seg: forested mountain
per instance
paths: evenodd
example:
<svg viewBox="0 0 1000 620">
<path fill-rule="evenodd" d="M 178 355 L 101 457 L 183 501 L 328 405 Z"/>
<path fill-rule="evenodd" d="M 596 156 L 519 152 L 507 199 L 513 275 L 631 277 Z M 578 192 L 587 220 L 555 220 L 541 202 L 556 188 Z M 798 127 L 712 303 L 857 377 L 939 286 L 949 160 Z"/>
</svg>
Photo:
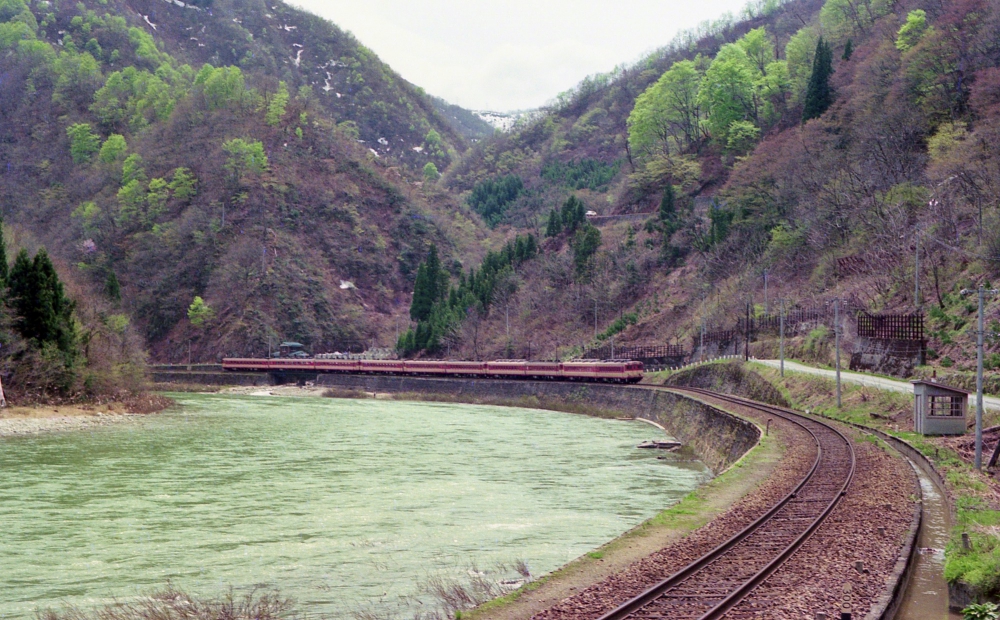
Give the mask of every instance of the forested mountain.
<svg viewBox="0 0 1000 620">
<path fill-rule="evenodd" d="M 265 352 L 268 339 L 296 338 L 322 351 L 374 339 L 392 329 L 395 314 L 405 314 L 416 266 L 434 241 L 447 257 L 477 257 L 481 227 L 446 195 L 418 188 L 426 167 L 445 169 L 466 142 L 421 90 L 405 82 L 352 37 L 326 21 L 278 2 L 165 2 L 161 0 L 88 0 L 83 2 L 2 0 L 0 4 L 0 205 L 11 233 L 43 247 L 78 272 L 72 276 L 98 292 L 112 273 L 120 284 L 122 304 L 160 360 L 187 360 L 189 344 L 196 359 Z M 209 320 L 189 320 L 194 297 L 202 298 Z"/>
<path fill-rule="evenodd" d="M 509 226 L 549 233 L 540 258 L 521 269 L 523 295 L 515 307 L 518 352 L 529 341 L 564 352 L 622 331 L 618 341 L 658 342 L 691 335 L 703 320 L 711 328 L 731 327 L 741 306 L 751 299 L 763 309 L 763 275 L 768 274 L 771 298 L 816 307 L 839 295 L 868 310 L 915 311 L 914 278 L 920 276 L 936 353 L 968 358 L 972 338 L 959 288 L 1000 275 L 1000 197 L 993 182 L 999 147 L 993 138 L 998 102 L 1000 4 L 987 1 L 804 0 L 750 4 L 739 20 L 729 16 L 686 35 L 636 65 L 591 78 L 557 100 L 544 115 L 514 132 L 476 144 L 442 179 L 499 230 Z M 565 201 L 572 196 L 599 214 L 646 213 L 630 222 L 597 221 L 603 239 L 597 252 L 582 242 L 590 230 L 564 232 Z M 496 327 L 494 351 L 507 343 L 507 330 Z M 920 254 L 920 273 L 914 274 L 914 254 Z"/>
</svg>

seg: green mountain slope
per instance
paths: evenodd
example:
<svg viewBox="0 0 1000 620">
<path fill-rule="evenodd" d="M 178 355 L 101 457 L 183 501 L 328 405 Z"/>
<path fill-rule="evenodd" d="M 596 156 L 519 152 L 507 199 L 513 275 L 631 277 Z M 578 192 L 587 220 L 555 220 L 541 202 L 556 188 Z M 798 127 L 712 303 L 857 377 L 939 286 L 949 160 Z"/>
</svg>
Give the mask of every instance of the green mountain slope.
<svg viewBox="0 0 1000 620">
<path fill-rule="evenodd" d="M 932 348 L 969 359 L 972 336 L 963 317 L 959 289 L 1000 277 L 999 194 L 995 189 L 998 54 L 1000 14 L 994 5 L 974 0 L 955 0 L 942 3 L 825 0 L 754 4 L 743 21 L 723 20 L 629 68 L 588 80 L 518 132 L 480 142 L 447 171 L 444 182 L 496 225 L 549 233 L 541 258 L 522 270 L 518 299 L 503 315 L 518 317 L 510 331 L 496 315 L 486 327 L 491 351 L 526 350 L 527 344 L 565 354 L 613 336 L 624 342 L 662 343 L 680 337 L 687 348 L 703 321 L 709 330 L 731 328 L 748 300 L 764 309 L 766 272 L 769 311 L 779 296 L 804 307 L 821 307 L 837 295 L 868 311 L 910 312 L 931 306 Z M 594 220 L 601 232 L 600 249 L 594 254 L 580 231 L 565 232 L 564 203 L 572 195 L 600 215 L 642 213 L 642 217 Z M 922 300 L 914 300 L 914 278 L 921 280 Z"/>
<path fill-rule="evenodd" d="M 7 222 L 28 232 L 99 288 L 112 271 L 121 283 L 123 301 L 160 360 L 185 359 L 191 343 L 196 358 L 265 352 L 268 339 L 296 338 L 318 349 L 335 349 L 390 333 L 394 315 L 403 312 L 416 266 L 432 241 L 447 255 L 476 255 L 479 226 L 443 194 L 425 194 L 413 185 L 428 160 L 443 168 L 464 141 L 436 111 L 430 99 L 391 72 L 374 55 L 331 24 L 280 3 L 239 3 L 220 0 L 202 8 L 160 1 L 55 3 L 3 0 L 0 11 L 0 202 Z M 194 296 L 201 296 L 213 311 L 211 319 L 197 327 L 186 316 Z"/>
</svg>

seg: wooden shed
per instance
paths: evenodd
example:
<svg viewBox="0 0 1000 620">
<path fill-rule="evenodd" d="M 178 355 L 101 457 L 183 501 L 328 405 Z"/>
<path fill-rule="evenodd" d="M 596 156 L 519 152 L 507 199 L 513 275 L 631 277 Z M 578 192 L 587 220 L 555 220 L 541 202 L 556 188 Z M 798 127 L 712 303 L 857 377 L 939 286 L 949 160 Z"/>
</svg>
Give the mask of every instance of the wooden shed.
<svg viewBox="0 0 1000 620">
<path fill-rule="evenodd" d="M 970 391 L 945 385 L 932 381 L 919 380 L 910 382 L 914 385 L 914 431 L 924 435 L 964 435 L 966 431 L 966 415 Z"/>
</svg>

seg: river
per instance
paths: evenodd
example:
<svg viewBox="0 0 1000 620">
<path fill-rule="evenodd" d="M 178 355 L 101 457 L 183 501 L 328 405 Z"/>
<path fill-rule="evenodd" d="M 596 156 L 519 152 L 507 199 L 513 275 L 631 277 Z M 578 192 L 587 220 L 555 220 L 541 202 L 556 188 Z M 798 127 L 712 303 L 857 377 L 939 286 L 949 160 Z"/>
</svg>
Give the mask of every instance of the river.
<svg viewBox="0 0 1000 620">
<path fill-rule="evenodd" d="M 599 545 L 667 507 L 711 476 L 700 461 L 634 447 L 659 433 L 648 425 L 536 410 L 436 403 L 182 394 L 175 409 L 132 424 L 0 440 L 0 559 L 0 618 L 29 618 L 37 609 L 72 604 L 87 607 L 117 598 L 136 596 L 170 583 L 203 596 L 216 596 L 228 588 L 270 583 L 297 601 L 299 611 L 344 617 L 360 609 L 387 608 L 404 614 L 429 603 L 419 585 L 434 576 L 462 577 L 500 562 L 524 560 L 536 577 Z"/>
</svg>

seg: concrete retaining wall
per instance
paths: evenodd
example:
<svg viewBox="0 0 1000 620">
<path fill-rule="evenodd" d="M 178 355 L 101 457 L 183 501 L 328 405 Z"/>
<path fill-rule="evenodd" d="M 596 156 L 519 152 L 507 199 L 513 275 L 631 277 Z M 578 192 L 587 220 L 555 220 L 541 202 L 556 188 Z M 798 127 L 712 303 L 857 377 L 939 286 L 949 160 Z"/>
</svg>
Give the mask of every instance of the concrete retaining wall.
<svg viewBox="0 0 1000 620">
<path fill-rule="evenodd" d="M 724 469 L 737 460 L 758 442 L 761 433 L 755 425 L 717 409 L 670 392 L 642 387 L 574 383 L 403 377 L 323 374 L 317 378 L 317 385 L 340 389 L 380 393 L 436 395 L 462 402 L 507 405 L 575 412 L 606 417 L 624 416 L 641 417 L 661 425 L 674 437 L 693 449 L 696 455 L 716 473 Z"/>
<path fill-rule="evenodd" d="M 218 372 L 175 372 L 153 371 L 152 376 L 152 382 L 170 384 L 187 384 L 221 386 L 225 385 L 232 386 L 264 386 L 275 385 L 271 375 L 266 373 L 240 373 Z"/>
</svg>

